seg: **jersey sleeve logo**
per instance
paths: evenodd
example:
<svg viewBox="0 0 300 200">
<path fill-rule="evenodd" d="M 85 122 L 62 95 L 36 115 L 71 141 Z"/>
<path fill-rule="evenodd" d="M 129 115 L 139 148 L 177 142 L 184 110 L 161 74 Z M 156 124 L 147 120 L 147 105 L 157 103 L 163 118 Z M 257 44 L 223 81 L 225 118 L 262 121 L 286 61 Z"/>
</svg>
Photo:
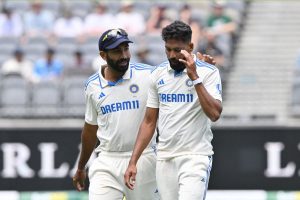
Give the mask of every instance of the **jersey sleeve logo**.
<svg viewBox="0 0 300 200">
<path fill-rule="evenodd" d="M 165 83 L 163 79 L 161 79 L 158 83 L 158 85 L 164 85 Z"/>
<path fill-rule="evenodd" d="M 132 93 L 136 93 L 140 90 L 139 89 L 138 85 L 134 84 L 132 84 L 129 88 L 130 92 Z"/>
<path fill-rule="evenodd" d="M 98 97 L 98 99 L 100 99 L 104 97 L 105 95 L 102 91 L 101 93 Z"/>
</svg>

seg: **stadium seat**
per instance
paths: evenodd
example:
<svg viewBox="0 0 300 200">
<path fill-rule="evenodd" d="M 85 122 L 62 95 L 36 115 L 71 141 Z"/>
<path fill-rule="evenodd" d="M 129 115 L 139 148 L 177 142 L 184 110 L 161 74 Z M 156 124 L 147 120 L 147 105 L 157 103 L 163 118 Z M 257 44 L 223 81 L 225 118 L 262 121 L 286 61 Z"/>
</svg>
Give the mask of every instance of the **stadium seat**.
<svg viewBox="0 0 300 200">
<path fill-rule="evenodd" d="M 24 48 L 23 46 L 25 53 L 26 57 L 32 60 L 33 61 L 34 61 L 41 58 L 46 50 L 47 49 L 47 45 L 36 43 L 29 43 L 25 45 L 24 44 Z"/>
<path fill-rule="evenodd" d="M 9 44 L 17 45 L 19 42 L 19 38 L 11 37 L 0 37 L 0 45 Z"/>
<path fill-rule="evenodd" d="M 1 94 L 0 97 L 0 117 L 15 118 L 22 118 L 30 116 L 29 106 L 30 102 L 30 91 L 28 88 L 28 86 L 24 80 L 19 77 L 4 77 L 6 78 L 1 77 L 3 78 L 1 82 L 0 89 Z"/>
<path fill-rule="evenodd" d="M 2 88 L 19 87 L 26 87 L 27 84 L 25 80 L 19 75 L 10 75 L 6 76 L 3 76 L 1 80 L 1 84 Z"/>
<path fill-rule="evenodd" d="M 14 44 L 8 44 L 9 43 L 5 44 L 0 44 L 0 54 L 2 55 L 6 55 L 8 58 L 12 53 L 16 48 L 18 46 Z"/>
<path fill-rule="evenodd" d="M 40 37 L 37 36 L 33 37 L 29 37 L 27 41 L 24 45 L 27 46 L 27 45 L 29 46 L 42 45 L 47 46 L 48 44 L 48 42 L 46 38 L 44 37 Z"/>
<path fill-rule="evenodd" d="M 33 117 L 52 117 L 59 118 L 61 115 L 61 92 L 59 87 L 56 83 L 48 81 L 46 83 L 46 81 L 37 84 L 33 86 L 32 91 L 32 114 Z"/>
<path fill-rule="evenodd" d="M 83 45 L 95 45 L 97 48 L 99 37 L 88 37 L 85 41 Z"/>
<path fill-rule="evenodd" d="M 79 118 L 84 116 L 85 110 L 84 86 L 86 80 L 86 76 L 74 76 L 66 79 L 63 83 L 63 103 L 64 117 L 74 117 Z"/>
<path fill-rule="evenodd" d="M 64 70 L 64 77 L 70 78 L 73 77 L 79 76 L 83 76 L 87 79 L 89 77 L 94 73 L 95 73 L 93 69 L 91 67 L 89 68 L 79 69 L 81 68 L 68 67 L 65 65 L 66 66 Z"/>
<path fill-rule="evenodd" d="M 74 44 L 58 43 L 55 49 L 56 49 L 56 53 L 59 54 L 73 54 L 76 49 L 77 49 L 77 46 L 74 42 Z"/>
<path fill-rule="evenodd" d="M 292 95 L 292 105 L 296 105 L 300 106 L 300 77 L 298 78 L 296 78 L 293 84 Z"/>
<path fill-rule="evenodd" d="M 68 45 L 76 45 L 77 42 L 75 38 L 69 37 L 58 37 L 57 40 L 57 45 L 61 45 L 60 46 L 67 44 Z"/>
<path fill-rule="evenodd" d="M 295 79 L 298 81 L 295 81 L 293 86 L 292 93 L 292 103 L 290 109 L 290 113 L 292 117 L 296 117 L 299 118 L 300 116 L 300 79 Z"/>
</svg>

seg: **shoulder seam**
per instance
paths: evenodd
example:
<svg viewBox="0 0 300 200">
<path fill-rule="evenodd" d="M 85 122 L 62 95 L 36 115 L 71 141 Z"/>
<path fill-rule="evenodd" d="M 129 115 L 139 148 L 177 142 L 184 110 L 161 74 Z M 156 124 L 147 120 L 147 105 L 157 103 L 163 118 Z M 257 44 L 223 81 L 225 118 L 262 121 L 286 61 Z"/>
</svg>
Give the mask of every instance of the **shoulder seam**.
<svg viewBox="0 0 300 200">
<path fill-rule="evenodd" d="M 163 67 L 169 62 L 167 61 L 164 62 L 158 65 L 158 67 Z"/>
<path fill-rule="evenodd" d="M 216 70 L 217 69 L 216 66 L 213 65 L 205 62 L 198 59 L 196 61 L 196 66 L 199 67 L 204 67 L 208 68 L 212 70 Z"/>
<path fill-rule="evenodd" d="M 91 82 L 97 79 L 98 77 L 99 79 L 99 75 L 100 74 L 96 73 L 90 77 L 86 82 L 85 86 L 86 88 L 89 84 Z"/>
<path fill-rule="evenodd" d="M 166 64 L 169 62 L 167 61 L 166 61 L 162 63 L 156 66 L 155 66 L 151 72 L 151 73 L 155 71 L 156 69 L 166 67 Z"/>
<path fill-rule="evenodd" d="M 145 64 L 140 63 L 136 63 L 131 65 L 134 69 L 139 70 L 152 70 L 153 68 L 153 66 Z"/>
</svg>

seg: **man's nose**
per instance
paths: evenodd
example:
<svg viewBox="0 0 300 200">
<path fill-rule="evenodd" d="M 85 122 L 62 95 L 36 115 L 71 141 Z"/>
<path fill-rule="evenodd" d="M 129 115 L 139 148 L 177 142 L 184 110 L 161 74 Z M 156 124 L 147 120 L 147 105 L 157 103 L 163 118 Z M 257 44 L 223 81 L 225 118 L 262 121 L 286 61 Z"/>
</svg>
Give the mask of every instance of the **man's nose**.
<svg viewBox="0 0 300 200">
<path fill-rule="evenodd" d="M 127 58 L 125 59 L 129 58 L 129 55 L 127 50 L 122 50 L 121 53 L 121 58 L 124 58 L 122 59 Z"/>
<path fill-rule="evenodd" d="M 169 56 L 170 59 L 175 59 L 177 54 L 176 53 L 175 51 L 170 51 Z"/>
</svg>

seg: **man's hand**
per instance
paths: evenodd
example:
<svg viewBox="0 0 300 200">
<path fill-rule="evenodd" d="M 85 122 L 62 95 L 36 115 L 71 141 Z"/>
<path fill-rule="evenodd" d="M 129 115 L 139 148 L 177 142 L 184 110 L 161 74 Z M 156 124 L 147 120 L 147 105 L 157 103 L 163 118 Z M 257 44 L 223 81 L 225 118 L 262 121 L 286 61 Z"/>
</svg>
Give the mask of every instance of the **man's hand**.
<svg viewBox="0 0 300 200">
<path fill-rule="evenodd" d="M 134 189 L 135 182 L 136 178 L 137 170 L 136 165 L 132 164 L 129 164 L 129 165 L 124 175 L 124 180 L 127 187 L 132 190 Z"/>
<path fill-rule="evenodd" d="M 181 52 L 180 52 L 184 57 L 186 59 L 179 59 L 180 62 L 184 63 L 186 67 L 187 73 L 189 77 L 192 81 L 198 79 L 196 78 L 200 78 L 199 77 L 196 70 L 196 65 L 193 57 L 192 54 L 189 53 L 185 50 L 181 50 Z"/>
<path fill-rule="evenodd" d="M 216 62 L 212 56 L 206 54 L 202 54 L 199 52 L 197 52 L 197 57 L 198 59 L 213 65 L 217 64 L 216 63 Z"/>
<path fill-rule="evenodd" d="M 73 178 L 73 184 L 75 188 L 79 191 L 80 191 L 84 190 L 85 184 L 86 175 L 86 171 L 84 170 L 80 170 L 78 168 Z"/>
</svg>

